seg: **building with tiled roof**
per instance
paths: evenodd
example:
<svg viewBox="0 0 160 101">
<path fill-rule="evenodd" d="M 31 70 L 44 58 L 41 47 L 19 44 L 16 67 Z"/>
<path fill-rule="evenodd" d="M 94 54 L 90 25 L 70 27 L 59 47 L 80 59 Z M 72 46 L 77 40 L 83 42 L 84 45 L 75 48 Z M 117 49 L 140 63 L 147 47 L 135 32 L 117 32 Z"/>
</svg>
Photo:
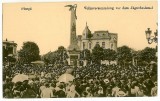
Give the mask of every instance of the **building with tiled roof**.
<svg viewBox="0 0 160 101">
<path fill-rule="evenodd" d="M 118 37 L 117 33 L 111 33 L 107 30 L 104 30 L 94 31 L 94 33 L 91 33 L 91 31 L 88 26 L 86 22 L 86 25 L 84 31 L 83 29 L 82 35 L 78 35 L 77 38 L 78 42 L 78 46 L 79 46 L 81 50 L 88 49 L 88 50 L 92 50 L 96 44 L 98 44 L 105 49 L 112 49 L 116 51 L 117 51 L 117 41 Z"/>
</svg>

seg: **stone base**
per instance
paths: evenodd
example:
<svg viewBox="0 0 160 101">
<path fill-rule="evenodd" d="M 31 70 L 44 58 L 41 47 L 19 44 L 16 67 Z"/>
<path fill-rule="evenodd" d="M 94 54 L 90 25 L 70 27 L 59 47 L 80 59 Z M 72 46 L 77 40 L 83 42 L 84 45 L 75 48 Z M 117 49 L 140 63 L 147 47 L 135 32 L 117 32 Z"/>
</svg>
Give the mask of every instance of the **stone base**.
<svg viewBox="0 0 160 101">
<path fill-rule="evenodd" d="M 80 55 L 80 51 L 76 50 L 68 50 L 68 57 L 69 55 L 68 64 L 71 66 L 79 66 L 79 61 Z"/>
</svg>

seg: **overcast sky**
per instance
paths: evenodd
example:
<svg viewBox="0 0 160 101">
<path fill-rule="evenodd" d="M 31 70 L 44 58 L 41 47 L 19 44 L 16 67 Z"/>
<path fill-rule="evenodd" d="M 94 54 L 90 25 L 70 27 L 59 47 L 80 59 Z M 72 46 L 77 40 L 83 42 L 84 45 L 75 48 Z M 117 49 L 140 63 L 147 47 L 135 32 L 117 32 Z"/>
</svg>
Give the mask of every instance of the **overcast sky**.
<svg viewBox="0 0 160 101">
<path fill-rule="evenodd" d="M 50 51 L 54 51 L 61 45 L 67 48 L 69 46 L 70 30 L 70 13 L 69 8 L 64 7 L 65 5 L 72 4 L 77 4 L 77 35 L 81 35 L 84 29 L 87 21 L 88 26 L 92 33 L 98 30 L 107 30 L 112 33 L 118 33 L 118 46 L 127 45 L 132 48 L 136 50 L 140 50 L 146 47 L 155 47 L 156 44 L 149 45 L 146 40 L 145 31 L 149 26 L 154 33 L 157 28 L 158 14 L 157 6 L 157 2 L 155 1 L 153 2 L 75 2 L 77 3 L 70 2 L 62 3 L 64 2 L 58 3 L 17 3 L 3 4 L 3 40 L 7 39 L 10 41 L 15 41 L 18 45 L 17 49 L 19 50 L 22 46 L 24 41 L 31 41 L 36 42 L 40 49 L 40 54 L 44 54 Z M 131 8 L 131 6 L 138 7 L 140 6 L 145 7 L 153 7 L 153 9 L 145 10 L 122 9 L 123 6 Z M 109 9 L 107 10 L 88 10 L 84 7 L 114 7 L 114 10 Z M 25 7 L 26 8 L 33 8 L 30 11 L 26 10 L 20 10 Z M 117 7 L 122 7 L 119 10 L 115 9 Z"/>
</svg>

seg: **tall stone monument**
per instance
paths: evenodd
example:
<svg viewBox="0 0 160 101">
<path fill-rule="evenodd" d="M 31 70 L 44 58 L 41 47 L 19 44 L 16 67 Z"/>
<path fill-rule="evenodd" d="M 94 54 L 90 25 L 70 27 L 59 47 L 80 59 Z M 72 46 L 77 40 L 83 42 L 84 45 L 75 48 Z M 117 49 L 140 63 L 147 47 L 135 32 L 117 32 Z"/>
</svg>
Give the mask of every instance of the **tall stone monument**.
<svg viewBox="0 0 160 101">
<path fill-rule="evenodd" d="M 79 48 L 77 39 L 76 34 L 76 18 L 77 20 L 76 12 L 77 4 L 73 4 L 75 5 L 67 5 L 64 7 L 69 7 L 69 11 L 71 12 L 71 16 L 70 31 L 70 44 L 68 48 L 69 58 L 69 65 L 75 65 L 73 66 L 78 65 L 78 61 L 80 52 L 80 48 Z"/>
</svg>

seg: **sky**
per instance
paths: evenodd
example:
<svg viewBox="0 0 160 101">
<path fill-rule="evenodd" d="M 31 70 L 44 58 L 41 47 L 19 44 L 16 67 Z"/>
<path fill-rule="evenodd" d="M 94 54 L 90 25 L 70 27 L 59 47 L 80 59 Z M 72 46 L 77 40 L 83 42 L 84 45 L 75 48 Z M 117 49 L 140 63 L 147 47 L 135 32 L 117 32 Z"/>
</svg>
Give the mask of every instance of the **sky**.
<svg viewBox="0 0 160 101">
<path fill-rule="evenodd" d="M 8 39 L 9 41 L 13 41 L 18 44 L 17 50 L 21 49 L 23 42 L 30 41 L 36 42 L 40 50 L 40 54 L 44 54 L 50 51 L 56 50 L 60 46 L 64 46 L 66 49 L 69 45 L 70 35 L 70 13 L 69 8 L 63 7 L 66 5 L 70 5 L 77 4 L 77 19 L 76 23 L 77 29 L 77 35 L 81 35 L 84 29 L 87 21 L 87 24 L 92 33 L 98 30 L 107 30 L 112 33 L 118 33 L 118 47 L 125 45 L 127 45 L 132 48 L 136 50 L 140 50 L 146 47 L 155 47 L 156 43 L 149 45 L 146 39 L 145 30 L 151 27 L 152 33 L 156 31 L 157 27 L 158 17 L 158 4 L 156 1 L 130 2 L 113 2 L 72 2 L 38 3 L 4 3 L 2 8 L 3 18 L 3 31 L 2 29 L 3 36 L 3 40 Z M 110 8 L 114 7 L 114 11 L 110 9 L 102 10 L 88 10 L 84 7 L 103 7 Z M 139 9 L 135 10 L 131 9 L 122 9 L 123 8 L 130 7 L 132 6 L 137 7 L 141 6 L 142 7 L 153 7 L 153 9 Z M 26 8 L 33 8 L 29 11 L 27 10 L 23 10 L 24 6 Z M 119 9 L 115 9 L 117 7 L 122 7 Z"/>
</svg>

